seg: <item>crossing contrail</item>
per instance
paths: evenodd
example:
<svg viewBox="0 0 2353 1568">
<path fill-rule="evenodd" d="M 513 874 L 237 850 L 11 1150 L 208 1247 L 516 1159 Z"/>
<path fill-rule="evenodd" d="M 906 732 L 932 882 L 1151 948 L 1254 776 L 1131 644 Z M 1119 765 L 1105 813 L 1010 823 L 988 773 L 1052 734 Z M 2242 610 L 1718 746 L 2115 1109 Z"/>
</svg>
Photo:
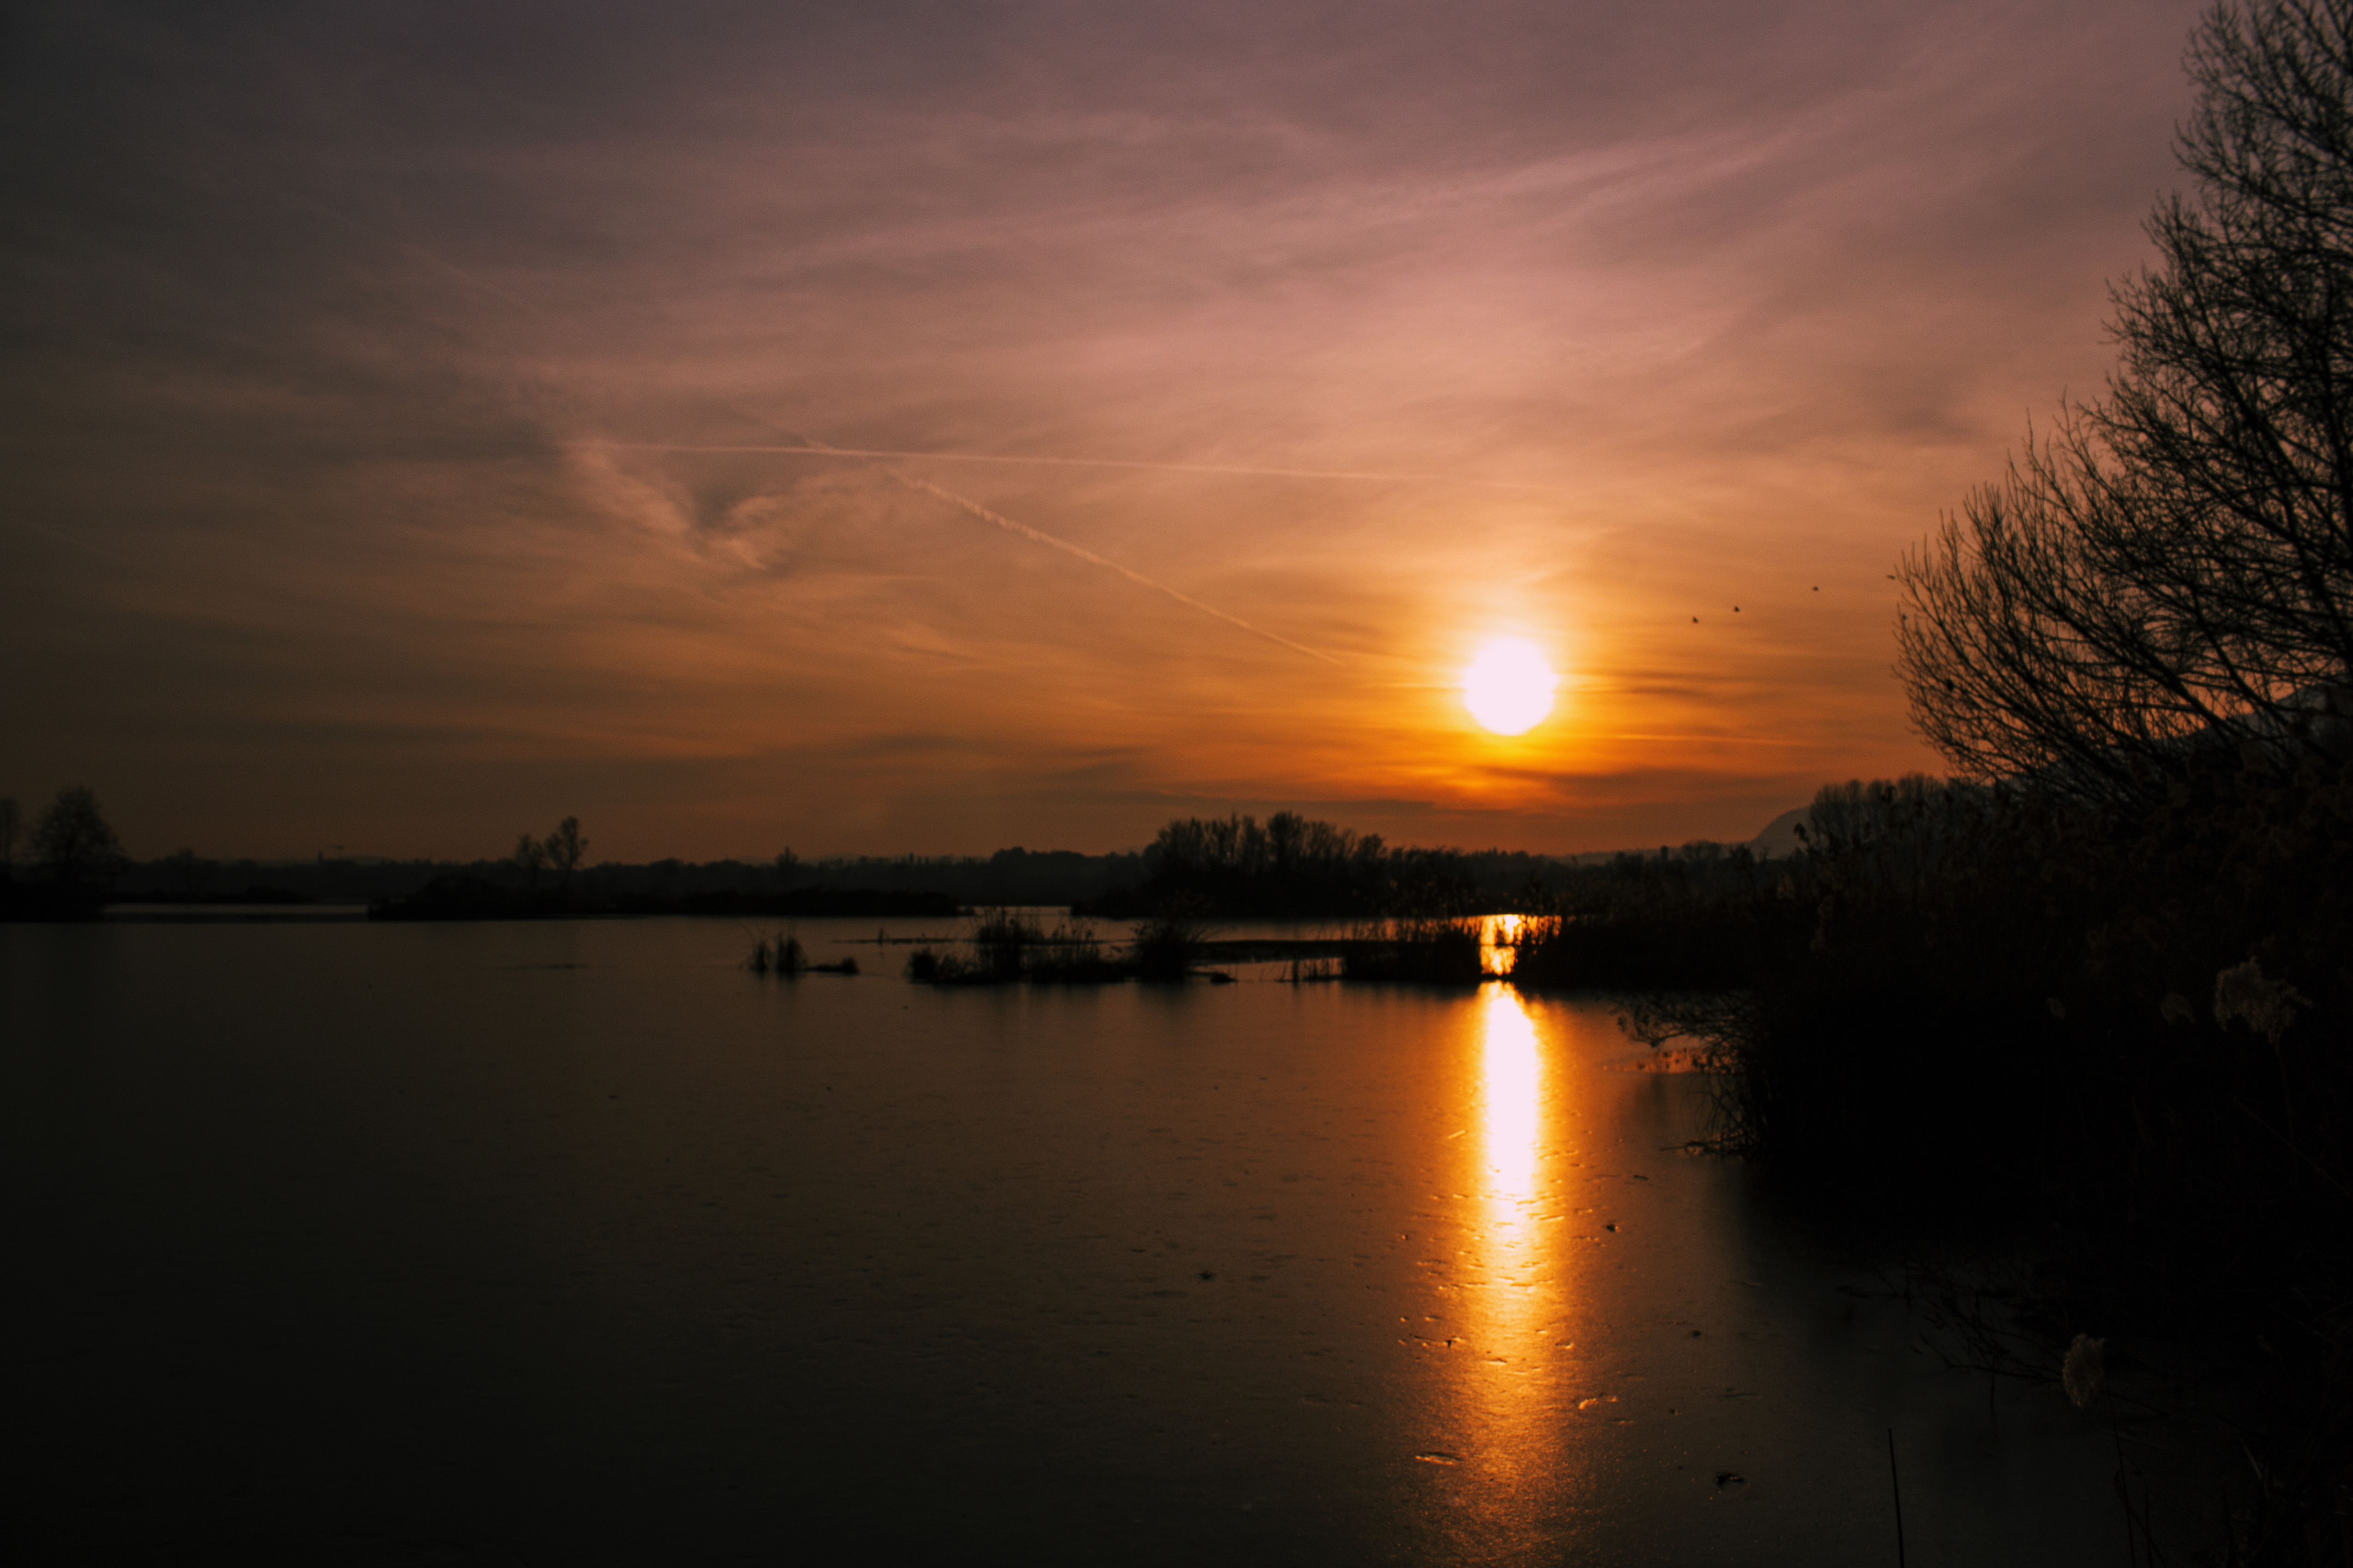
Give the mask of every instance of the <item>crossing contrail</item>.
<svg viewBox="0 0 2353 1568">
<path fill-rule="evenodd" d="M 1341 667 L 1340 660 L 1256 626 L 1079 545 L 1006 516 L 924 479 L 886 468 L 882 471 L 903 487 L 933 496 L 973 516 L 1021 537 L 1098 566 L 1260 638 L 1324 663 Z"/>
<path fill-rule="evenodd" d="M 898 468 L 878 464 L 879 470 L 904 488 L 931 496 L 997 528 L 1108 571 L 1254 637 L 1336 668 L 1345 668 L 1341 660 L 1256 626 L 1075 543 L 1006 516 L 934 482 Z M 754 450 L 796 450 L 818 455 L 872 458 L 881 454 L 834 447 L 789 431 L 778 431 L 801 443 L 796 447 L 749 448 Z M 712 448 L 654 446 L 649 444 L 634 448 L 655 450 L 708 450 Z M 626 448 L 629 444 L 604 442 L 596 445 Z"/>
<path fill-rule="evenodd" d="M 1411 479 L 1414 476 L 1366 474 L 1050 458 L 1039 458 L 839 448 L 770 426 L 798 445 L 723 446 L 592 441 L 585 444 L 622 450 L 725 453 L 784 453 L 862 459 L 936 459 L 1002 463 L 1027 462 L 1071 467 L 1090 467 L 1349 479 Z M 1007 517 L 942 486 L 886 466 L 881 470 L 902 486 L 930 495 L 997 527 L 1102 568 L 1263 640 L 1335 667 L 1345 668 L 1340 660 L 1256 626 L 1066 540 Z M 475 289 L 529 310 L 537 308 L 426 249 L 382 234 L 323 204 L 282 191 L 281 197 L 319 213 L 359 233 L 390 245 Z"/>
<path fill-rule="evenodd" d="M 607 441 L 596 443 L 617 449 L 702 454 L 773 454 L 874 459 L 926 460 L 1008 465 L 1052 466 L 1253 477 L 1275 477 L 1368 482 L 1444 484 L 1519 490 L 1544 490 L 1551 487 L 1535 484 L 1399 472 L 1315 469 L 1077 458 L 890 449 L 842 448 L 822 445 L 683 444 Z"/>
</svg>

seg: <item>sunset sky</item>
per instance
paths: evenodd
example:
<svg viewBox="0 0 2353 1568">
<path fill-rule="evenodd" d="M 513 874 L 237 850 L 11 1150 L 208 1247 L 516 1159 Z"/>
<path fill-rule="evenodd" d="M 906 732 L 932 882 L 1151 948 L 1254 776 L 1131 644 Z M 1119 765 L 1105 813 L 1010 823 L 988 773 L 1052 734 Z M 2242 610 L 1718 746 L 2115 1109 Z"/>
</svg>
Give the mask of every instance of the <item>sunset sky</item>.
<svg viewBox="0 0 2353 1568">
<path fill-rule="evenodd" d="M 93 784 L 132 854 L 487 856 L 576 813 L 601 859 L 1136 847 L 1171 815 L 1296 808 L 1409 842 L 1571 851 L 1749 836 L 1826 780 L 1934 768 L 1892 679 L 1893 563 L 2066 395 L 2096 395 L 2109 363 L 2106 284 L 2150 258 L 2140 221 L 2178 176 L 2169 142 L 2191 100 L 2179 61 L 2199 5 L 2170 0 L 1475 5 L 12 5 L 0 41 L 0 389 L 7 487 L 0 521 L 0 790 L 36 809 L 64 783 Z M 1516 739 L 1488 735 L 1463 709 L 1460 674 L 1485 642 L 1532 641 L 1562 676 L 1553 716 Z"/>
</svg>

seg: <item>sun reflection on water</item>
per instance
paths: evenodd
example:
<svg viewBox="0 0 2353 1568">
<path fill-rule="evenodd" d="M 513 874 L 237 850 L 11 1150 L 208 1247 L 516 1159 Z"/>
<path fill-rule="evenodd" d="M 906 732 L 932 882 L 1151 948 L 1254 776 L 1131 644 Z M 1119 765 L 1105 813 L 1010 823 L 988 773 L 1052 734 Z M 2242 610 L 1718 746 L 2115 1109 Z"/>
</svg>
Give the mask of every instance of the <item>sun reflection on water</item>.
<svg viewBox="0 0 2353 1568">
<path fill-rule="evenodd" d="M 1552 1171 L 1547 1128 L 1555 1119 L 1546 1046 L 1537 1019 L 1510 986 L 1493 983 L 1483 987 L 1476 1005 L 1475 1082 L 1476 1168 L 1467 1173 L 1461 1219 L 1471 1241 L 1461 1259 L 1461 1350 L 1470 1352 L 1454 1362 L 1458 1415 L 1469 1440 L 1464 1466 L 1481 1478 L 1474 1495 L 1465 1496 L 1489 1530 L 1517 1536 L 1534 1527 L 1571 1479 L 1562 1472 L 1565 1434 L 1558 1392 L 1566 1366 L 1568 1308 L 1557 1249 L 1560 1215 L 1548 1211 L 1559 1174 Z"/>
<path fill-rule="evenodd" d="M 1541 1141 L 1545 1066 L 1535 1024 L 1515 992 L 1504 985 L 1489 985 L 1482 994 L 1481 1126 L 1488 1171 L 1483 1191 L 1493 1237 L 1514 1261 L 1535 1262 L 1534 1257 L 1519 1258 L 1533 1239 L 1532 1217 Z"/>
</svg>

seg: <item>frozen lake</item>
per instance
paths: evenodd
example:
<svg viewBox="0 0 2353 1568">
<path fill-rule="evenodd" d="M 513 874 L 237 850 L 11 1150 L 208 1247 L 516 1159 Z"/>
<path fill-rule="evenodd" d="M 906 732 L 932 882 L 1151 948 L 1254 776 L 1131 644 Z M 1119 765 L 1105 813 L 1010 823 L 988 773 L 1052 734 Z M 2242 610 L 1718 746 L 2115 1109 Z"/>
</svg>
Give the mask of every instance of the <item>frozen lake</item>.
<svg viewBox="0 0 2353 1568">
<path fill-rule="evenodd" d="M 677 920 L 428 926 L 138 924 L 0 928 L 13 1292 L 34 1314 L 20 1410 L 44 1443 L 22 1511 L 58 1550 L 104 1558 L 226 1546 L 316 1562 L 844 1561 L 1894 1563 L 1886 1431 L 1894 1428 L 1912 1563 L 2121 1562 L 2110 1438 L 2057 1398 L 1942 1371 L 1873 1272 L 1788 1225 L 1742 1168 L 1679 1152 L 1706 1124 L 1704 1080 L 1612 1070 L 1641 1054 L 1598 1002 L 1327 984 L 1047 989 L 935 990 L 906 984 L 871 922 L 799 922 L 814 957 L 859 956 L 863 976 L 754 977 L 733 923 Z"/>
</svg>

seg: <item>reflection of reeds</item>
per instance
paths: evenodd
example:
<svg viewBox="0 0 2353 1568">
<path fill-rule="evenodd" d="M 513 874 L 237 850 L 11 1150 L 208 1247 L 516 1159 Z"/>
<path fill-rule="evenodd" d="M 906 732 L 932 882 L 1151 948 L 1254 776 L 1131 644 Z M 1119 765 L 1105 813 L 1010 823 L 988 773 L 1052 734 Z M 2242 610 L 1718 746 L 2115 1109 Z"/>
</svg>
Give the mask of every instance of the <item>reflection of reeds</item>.
<svg viewBox="0 0 2353 1568">
<path fill-rule="evenodd" d="M 1353 932 L 1341 962 L 1341 977 L 1345 980 L 1476 985 L 1483 978 L 1480 931 L 1476 923 L 1440 919 L 1403 919 L 1361 926 Z"/>
<path fill-rule="evenodd" d="M 796 936 L 781 932 L 772 936 L 762 933 L 755 936 L 754 946 L 744 965 L 754 973 L 764 975 L 773 971 L 780 975 L 797 975 L 811 968 L 807 953 Z"/>
<path fill-rule="evenodd" d="M 754 947 L 743 965 L 761 976 L 771 973 L 789 978 L 810 973 L 857 975 L 860 970 L 854 957 L 846 957 L 833 963 L 814 963 L 796 936 L 785 932 L 770 936 L 765 933 L 755 935 Z"/>
</svg>

